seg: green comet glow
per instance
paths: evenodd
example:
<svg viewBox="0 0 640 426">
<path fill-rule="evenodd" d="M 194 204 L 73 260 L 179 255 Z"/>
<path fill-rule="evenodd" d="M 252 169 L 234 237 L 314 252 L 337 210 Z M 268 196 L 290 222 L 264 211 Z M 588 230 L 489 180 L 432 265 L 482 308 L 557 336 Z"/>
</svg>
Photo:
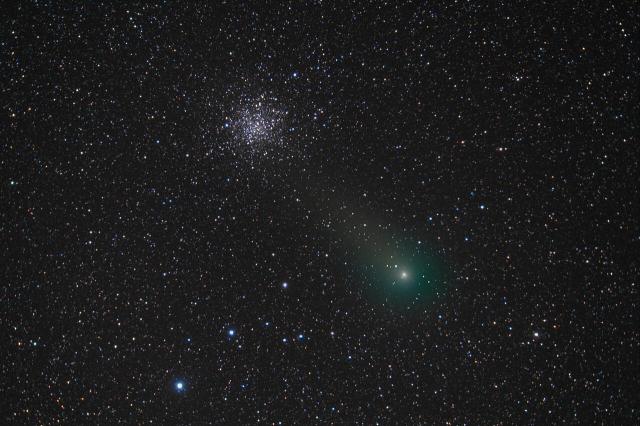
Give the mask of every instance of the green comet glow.
<svg viewBox="0 0 640 426">
<path fill-rule="evenodd" d="M 411 310 L 422 308 L 432 303 L 445 293 L 446 285 L 446 275 L 442 263 L 435 253 L 423 244 L 407 244 L 403 247 L 389 243 L 382 245 L 375 245 L 361 250 L 358 268 L 362 271 L 368 295 L 373 303 L 394 309 Z"/>
<path fill-rule="evenodd" d="M 424 242 L 425 238 L 417 241 L 416 235 L 425 235 L 418 229 L 410 231 L 394 229 L 393 221 L 388 218 L 384 219 L 357 205 L 352 194 L 338 191 L 319 191 L 315 192 L 323 195 L 320 211 L 325 212 L 321 217 L 321 223 L 333 225 L 344 250 L 342 254 L 349 278 L 346 285 L 362 285 L 363 293 L 373 306 L 402 311 L 418 311 L 436 301 L 445 294 L 447 286 L 447 275 L 442 256 L 437 254 L 437 249 Z M 310 203 L 318 201 L 315 197 Z"/>
</svg>

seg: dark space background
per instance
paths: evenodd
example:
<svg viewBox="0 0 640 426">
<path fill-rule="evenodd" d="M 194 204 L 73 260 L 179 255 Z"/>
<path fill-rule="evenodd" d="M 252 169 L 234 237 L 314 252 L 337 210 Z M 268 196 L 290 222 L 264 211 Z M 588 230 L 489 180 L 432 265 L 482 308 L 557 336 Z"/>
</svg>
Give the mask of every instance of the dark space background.
<svg viewBox="0 0 640 426">
<path fill-rule="evenodd" d="M 638 424 L 639 417 L 638 255 L 640 251 L 638 171 L 638 6 L 636 2 L 381 2 L 356 1 L 157 3 L 23 1 L 3 3 L 0 21 L 0 179 L 1 333 L 0 408 L 2 424 L 474 424 Z"/>
</svg>

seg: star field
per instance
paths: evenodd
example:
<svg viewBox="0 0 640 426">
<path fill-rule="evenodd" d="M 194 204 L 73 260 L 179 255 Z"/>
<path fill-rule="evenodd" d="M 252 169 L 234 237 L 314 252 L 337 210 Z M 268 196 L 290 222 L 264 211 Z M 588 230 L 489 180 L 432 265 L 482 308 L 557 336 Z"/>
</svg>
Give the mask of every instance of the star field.
<svg viewBox="0 0 640 426">
<path fill-rule="evenodd" d="M 631 2 L 570 3 L 357 1 L 112 3 L 24 1 L 7 5 L 0 19 L 0 145 L 1 323 L 4 333 L 0 375 L 1 424 L 269 424 L 454 425 L 463 424 L 637 424 L 640 419 L 638 296 L 640 221 L 638 125 L 638 7 Z"/>
</svg>

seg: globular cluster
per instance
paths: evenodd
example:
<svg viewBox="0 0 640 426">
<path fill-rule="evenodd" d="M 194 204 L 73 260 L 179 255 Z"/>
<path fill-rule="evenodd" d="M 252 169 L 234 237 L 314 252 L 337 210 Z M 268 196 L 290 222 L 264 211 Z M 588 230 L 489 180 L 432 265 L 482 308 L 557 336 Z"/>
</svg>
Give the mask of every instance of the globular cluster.
<svg viewBox="0 0 640 426">
<path fill-rule="evenodd" d="M 57 2 L 33 1 L 7 3 L 0 19 L 0 194 L 1 276 L 0 313 L 4 349 L 0 361 L 0 424 L 73 424 L 263 424 L 460 425 L 503 424 L 637 424 L 640 419 L 638 300 L 640 221 L 638 125 L 639 109 L 638 7 L 632 2 L 560 2 L 383 1 Z"/>
<path fill-rule="evenodd" d="M 229 129 L 232 135 L 229 150 L 240 155 L 246 154 L 246 158 L 251 159 L 256 157 L 265 156 L 271 153 L 277 155 L 287 148 L 284 144 L 284 118 L 287 114 L 267 105 L 263 100 L 259 100 L 242 107 L 224 123 L 224 128 Z"/>
</svg>

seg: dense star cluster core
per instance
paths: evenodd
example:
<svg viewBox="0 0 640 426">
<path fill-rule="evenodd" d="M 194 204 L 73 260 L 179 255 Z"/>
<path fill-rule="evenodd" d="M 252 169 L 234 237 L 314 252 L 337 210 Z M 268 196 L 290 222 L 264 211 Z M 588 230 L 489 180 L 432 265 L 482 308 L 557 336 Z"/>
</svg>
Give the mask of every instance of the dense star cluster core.
<svg viewBox="0 0 640 426">
<path fill-rule="evenodd" d="M 263 100 L 259 100 L 246 105 L 242 105 L 236 113 L 223 124 L 224 128 L 229 129 L 232 135 L 232 146 L 229 148 L 235 153 L 245 153 L 251 158 L 268 155 L 271 152 L 276 153 L 284 149 L 284 133 L 283 129 L 286 113 L 279 111 L 276 107 L 267 105 Z"/>
<path fill-rule="evenodd" d="M 247 110 L 243 111 L 238 119 L 232 123 L 240 139 L 248 145 L 254 145 L 261 142 L 267 142 L 271 140 L 275 137 L 274 133 L 279 121 L 274 116 L 274 112 L 262 109 L 262 104 L 258 103 L 253 110 Z"/>
<path fill-rule="evenodd" d="M 639 71 L 637 2 L 315 1 L 160 2 L 44 1 L 5 2 L 0 20 L 0 257 L 0 323 L 3 333 L 0 369 L 0 424 L 32 425 L 205 424 L 225 425 L 640 424 L 639 297 L 640 209 L 638 127 Z"/>
</svg>

